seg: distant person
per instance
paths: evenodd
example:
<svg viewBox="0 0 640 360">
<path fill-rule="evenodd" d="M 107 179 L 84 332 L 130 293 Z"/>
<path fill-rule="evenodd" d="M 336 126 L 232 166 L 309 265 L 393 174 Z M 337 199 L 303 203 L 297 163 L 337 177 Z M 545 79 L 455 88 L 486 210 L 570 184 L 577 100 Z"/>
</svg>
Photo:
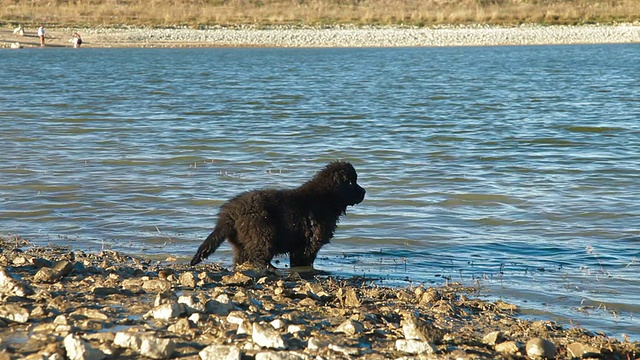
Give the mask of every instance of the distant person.
<svg viewBox="0 0 640 360">
<path fill-rule="evenodd" d="M 79 33 L 75 32 L 74 32 L 72 36 L 73 36 L 72 43 L 73 41 L 73 46 L 74 48 L 78 48 L 80 47 L 82 43 L 82 39 Z"/>
<path fill-rule="evenodd" d="M 24 29 L 22 25 L 19 25 L 18 27 L 13 30 L 13 34 L 18 34 L 16 35 L 24 36 Z"/>
<path fill-rule="evenodd" d="M 40 46 L 45 46 L 45 29 L 43 25 L 41 25 L 38 29 L 38 36 L 40 39 Z"/>
</svg>

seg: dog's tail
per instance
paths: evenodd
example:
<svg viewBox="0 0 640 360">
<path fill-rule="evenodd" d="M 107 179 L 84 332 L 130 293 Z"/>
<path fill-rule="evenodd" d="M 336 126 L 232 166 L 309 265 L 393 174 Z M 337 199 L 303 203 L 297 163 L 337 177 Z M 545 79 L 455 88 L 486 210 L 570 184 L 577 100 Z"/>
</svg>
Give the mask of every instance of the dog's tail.
<svg viewBox="0 0 640 360">
<path fill-rule="evenodd" d="M 193 266 L 199 263 L 205 259 L 210 255 L 216 251 L 216 250 L 229 235 L 232 230 L 232 228 L 228 222 L 219 220 L 218 223 L 214 229 L 200 246 L 195 254 L 192 259 L 190 263 Z"/>
</svg>

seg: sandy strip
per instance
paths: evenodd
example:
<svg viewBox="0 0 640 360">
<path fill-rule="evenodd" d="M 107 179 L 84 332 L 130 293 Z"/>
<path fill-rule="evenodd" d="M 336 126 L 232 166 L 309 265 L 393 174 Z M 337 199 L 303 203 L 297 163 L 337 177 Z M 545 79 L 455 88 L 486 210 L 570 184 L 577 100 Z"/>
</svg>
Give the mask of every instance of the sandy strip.
<svg viewBox="0 0 640 360">
<path fill-rule="evenodd" d="M 546 26 L 530 25 L 514 27 L 497 27 L 483 26 L 461 27 L 416 28 L 370 27 L 361 28 L 345 27 L 321 28 L 290 28 L 284 27 L 269 29 L 236 28 L 188 29 L 184 28 L 172 29 L 129 28 L 125 29 L 54 29 L 47 29 L 47 47 L 71 47 L 71 35 L 75 30 L 82 34 L 84 42 L 83 47 L 295 47 L 402 47 L 425 46 L 465 46 L 577 44 L 624 43 L 640 43 L 640 24 L 623 24 L 612 26 Z M 24 47 L 39 47 L 39 42 L 35 33 L 37 29 L 25 28 L 25 37 L 12 34 L 12 29 L 0 29 L 0 47 L 9 48 L 11 43 L 18 42 Z"/>
</svg>

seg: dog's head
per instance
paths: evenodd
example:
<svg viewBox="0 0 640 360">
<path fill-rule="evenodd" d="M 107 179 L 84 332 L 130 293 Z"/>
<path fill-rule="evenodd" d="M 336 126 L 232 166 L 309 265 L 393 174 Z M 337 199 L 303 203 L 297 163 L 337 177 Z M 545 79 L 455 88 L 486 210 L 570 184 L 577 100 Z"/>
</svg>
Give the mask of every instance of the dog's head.
<svg viewBox="0 0 640 360">
<path fill-rule="evenodd" d="M 362 202 L 365 196 L 366 190 L 357 183 L 357 174 L 354 168 L 350 163 L 342 161 L 336 161 L 330 163 L 317 174 L 312 181 L 313 182 L 322 186 L 324 190 L 330 192 L 336 196 L 344 208 L 358 204 Z"/>
</svg>

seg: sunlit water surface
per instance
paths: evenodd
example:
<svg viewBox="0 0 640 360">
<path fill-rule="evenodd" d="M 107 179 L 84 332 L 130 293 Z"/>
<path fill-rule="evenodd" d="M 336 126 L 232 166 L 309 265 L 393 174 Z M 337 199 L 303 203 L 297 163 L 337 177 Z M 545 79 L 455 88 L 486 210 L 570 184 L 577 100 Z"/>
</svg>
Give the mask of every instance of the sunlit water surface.
<svg viewBox="0 0 640 360">
<path fill-rule="evenodd" d="M 219 205 L 239 192 L 262 187 L 291 187 L 302 183 L 330 160 L 345 159 L 354 163 L 368 197 L 344 216 L 332 244 L 323 248 L 315 267 L 339 275 L 365 275 L 393 285 L 436 285 L 454 281 L 480 286 L 487 297 L 517 303 L 526 315 L 640 340 L 640 74 L 638 45 L 369 49 L 34 49 L 0 52 L 0 233 L 21 235 L 36 244 L 55 243 L 90 252 L 106 247 L 129 253 L 162 258 L 170 254 L 186 262 L 214 225 Z M 230 247 L 226 244 L 210 259 L 231 267 Z M 288 266 L 284 257 L 277 266 Z"/>
</svg>

